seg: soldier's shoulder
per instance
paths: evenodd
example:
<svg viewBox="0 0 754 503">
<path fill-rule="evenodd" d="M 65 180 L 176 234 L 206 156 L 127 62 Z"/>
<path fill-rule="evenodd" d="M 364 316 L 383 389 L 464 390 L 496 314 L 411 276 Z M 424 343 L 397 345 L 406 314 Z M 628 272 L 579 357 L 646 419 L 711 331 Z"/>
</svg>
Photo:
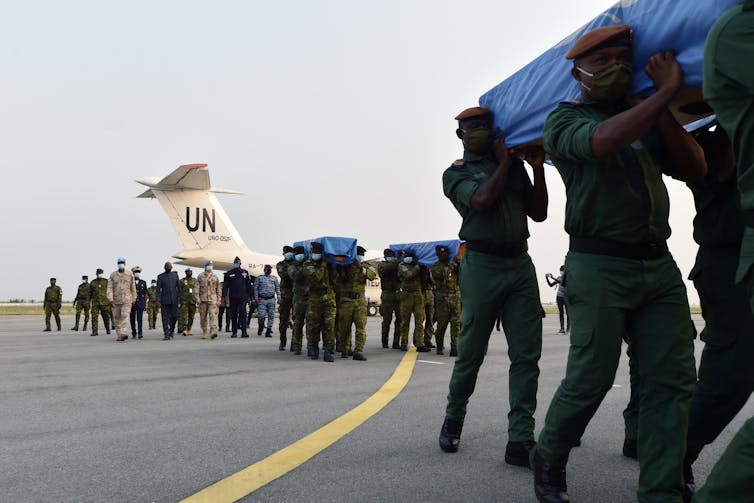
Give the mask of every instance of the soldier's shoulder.
<svg viewBox="0 0 754 503">
<path fill-rule="evenodd" d="M 465 167 L 466 166 L 466 162 L 462 159 L 457 159 L 451 164 L 449 168 L 452 169 L 461 169 Z"/>
</svg>

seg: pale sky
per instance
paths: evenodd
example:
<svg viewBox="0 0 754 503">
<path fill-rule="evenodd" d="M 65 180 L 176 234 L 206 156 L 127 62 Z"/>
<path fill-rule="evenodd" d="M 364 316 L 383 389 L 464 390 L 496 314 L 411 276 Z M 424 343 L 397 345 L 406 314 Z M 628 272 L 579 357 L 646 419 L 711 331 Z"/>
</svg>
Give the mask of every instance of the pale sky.
<svg viewBox="0 0 754 503">
<path fill-rule="evenodd" d="M 190 1 L 41 1 L 3 0 L 0 21 L 0 70 L 3 74 L 0 137 L 2 256 L 7 267 L 0 287 L 0 300 L 41 298 L 50 276 L 56 276 L 67 300 L 72 300 L 82 273 L 93 277 L 97 266 L 111 273 L 119 256 L 142 266 L 145 280 L 154 277 L 179 246 L 168 219 L 155 200 L 135 198 L 143 189 L 134 178 L 165 175 L 184 163 L 208 163 L 213 185 L 245 192 L 243 196 L 219 195 L 219 200 L 251 250 L 279 254 L 284 244 L 321 235 L 356 237 L 365 248 L 382 249 L 390 243 L 455 239 L 461 219 L 441 191 L 441 172 L 463 153 L 452 118 L 463 108 L 476 105 L 481 95 L 611 5 L 610 1 L 499 0 L 433 1 Z M 552 302 L 556 293 L 545 284 L 544 273 L 556 273 L 568 248 L 563 228 L 565 193 L 557 170 L 548 166 L 549 216 L 545 223 L 530 223 L 530 251 L 536 267 L 543 301 Z M 682 184 L 668 179 L 673 235 L 669 244 L 684 276 L 692 268 L 696 248 L 690 233 L 694 210 L 690 193 Z M 698 302 L 693 286 L 687 282 L 691 303 Z"/>
</svg>

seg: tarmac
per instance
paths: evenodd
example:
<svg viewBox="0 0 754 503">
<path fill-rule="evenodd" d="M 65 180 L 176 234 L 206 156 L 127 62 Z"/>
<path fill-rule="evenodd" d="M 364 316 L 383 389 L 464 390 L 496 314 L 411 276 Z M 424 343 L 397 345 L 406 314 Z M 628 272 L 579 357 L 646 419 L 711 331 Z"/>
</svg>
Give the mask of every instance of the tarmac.
<svg viewBox="0 0 754 503">
<path fill-rule="evenodd" d="M 202 340 L 196 335 L 162 342 L 161 329 L 145 331 L 144 339 L 115 343 L 115 334 L 90 337 L 88 332 L 71 332 L 72 316 L 63 317 L 63 331 L 43 333 L 43 318 L 38 316 L 0 316 L 0 440 L 0 500 L 19 502 L 178 502 L 286 447 L 353 409 L 382 387 L 406 353 L 380 347 L 380 316 L 367 319 L 366 363 L 338 357 L 333 364 L 278 350 L 278 338 L 257 337 L 255 320 L 248 339 L 232 339 L 224 332 L 217 340 Z M 445 398 L 454 358 L 420 352 L 407 386 L 389 404 L 317 456 L 240 500 L 259 502 L 310 502 L 359 500 L 365 502 L 535 502 L 531 471 L 503 463 L 507 434 L 507 347 L 503 332 L 494 332 L 469 406 L 459 453 L 445 454 L 439 449 L 437 439 L 444 415 Z M 620 455 L 624 435 L 622 413 L 629 396 L 627 360 L 624 354 L 613 386 L 583 436 L 582 446 L 572 451 L 568 467 L 569 492 L 573 502 L 635 502 L 639 463 Z M 536 428 L 539 433 L 550 400 L 564 374 L 569 338 L 558 334 L 557 316 L 548 315 L 544 320 Z M 702 483 L 738 428 L 754 413 L 754 399 L 744 409 L 694 465 L 698 485 Z M 703 329 L 703 319 L 693 316 L 698 330 Z M 703 346 L 696 340 L 697 362 Z"/>
</svg>

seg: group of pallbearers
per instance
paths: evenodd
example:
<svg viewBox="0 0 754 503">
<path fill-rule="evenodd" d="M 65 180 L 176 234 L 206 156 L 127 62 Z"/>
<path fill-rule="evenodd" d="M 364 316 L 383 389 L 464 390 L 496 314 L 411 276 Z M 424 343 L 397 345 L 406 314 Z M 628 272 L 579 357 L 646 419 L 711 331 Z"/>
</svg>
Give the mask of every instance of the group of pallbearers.
<svg viewBox="0 0 754 503">
<path fill-rule="evenodd" d="M 625 337 L 629 346 L 637 421 L 627 425 L 626 440 L 633 436 L 640 465 L 639 502 L 754 502 L 754 418 L 746 421 L 700 490 L 695 488 L 692 466 L 703 447 L 713 441 L 746 403 L 754 387 L 754 326 L 751 265 L 754 261 L 754 59 L 754 0 L 745 1 L 722 16 L 709 33 L 704 61 L 704 97 L 717 114 L 718 128 L 687 133 L 667 109 L 683 83 L 682 71 L 671 51 L 653 55 L 644 71 L 654 81 L 656 92 L 642 101 L 628 98 L 632 73 L 632 32 L 626 24 L 591 30 L 572 45 L 566 57 L 573 62 L 572 74 L 582 89 L 582 101 L 562 103 L 547 117 L 543 130 L 544 149 L 532 147 L 509 151 L 503 138 L 493 139 L 491 111 L 476 106 L 456 116 L 465 155 L 443 173 L 443 190 L 464 219 L 458 236 L 468 242 L 461 269 L 462 328 L 439 444 L 446 453 L 458 450 L 466 411 L 496 316 L 501 312 L 510 355 L 507 462 L 534 470 L 534 490 L 539 502 L 568 502 L 565 464 L 613 382 Z M 566 187 L 565 228 L 571 239 L 565 266 L 569 277 L 566 298 L 572 323 L 566 375 L 550 402 L 538 443 L 534 441 L 534 418 L 542 338 L 541 309 L 534 268 L 527 251 L 527 217 L 540 222 L 547 216 L 547 196 L 543 171 L 545 152 L 558 170 Z M 691 275 L 699 294 L 706 325 L 701 337 L 705 344 L 697 377 L 694 356 L 694 331 L 682 276 L 667 247 L 669 200 L 662 174 L 685 181 L 693 192 L 697 210 L 693 232 L 700 249 Z M 533 168 L 533 185 L 518 157 L 523 157 Z"/>
</svg>

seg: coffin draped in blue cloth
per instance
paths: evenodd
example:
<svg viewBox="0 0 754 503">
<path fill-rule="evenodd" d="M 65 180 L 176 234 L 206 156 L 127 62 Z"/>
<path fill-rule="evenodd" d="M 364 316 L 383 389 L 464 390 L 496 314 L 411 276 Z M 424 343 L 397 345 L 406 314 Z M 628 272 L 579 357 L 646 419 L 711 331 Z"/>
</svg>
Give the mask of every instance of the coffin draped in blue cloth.
<svg viewBox="0 0 754 503">
<path fill-rule="evenodd" d="M 324 249 L 324 254 L 327 261 L 334 264 L 345 265 L 349 264 L 356 258 L 357 242 L 356 238 L 324 236 L 307 240 L 294 242 L 293 246 L 304 246 L 307 257 L 311 256 L 311 242 L 318 242 L 322 244 Z"/>
<path fill-rule="evenodd" d="M 389 248 L 396 252 L 403 250 L 409 250 L 414 251 L 418 264 L 430 266 L 437 262 L 436 246 L 443 245 L 449 249 L 450 260 L 453 260 L 459 253 L 461 249 L 462 241 L 456 239 L 450 240 L 410 243 L 394 244 L 389 245 Z"/>
</svg>

